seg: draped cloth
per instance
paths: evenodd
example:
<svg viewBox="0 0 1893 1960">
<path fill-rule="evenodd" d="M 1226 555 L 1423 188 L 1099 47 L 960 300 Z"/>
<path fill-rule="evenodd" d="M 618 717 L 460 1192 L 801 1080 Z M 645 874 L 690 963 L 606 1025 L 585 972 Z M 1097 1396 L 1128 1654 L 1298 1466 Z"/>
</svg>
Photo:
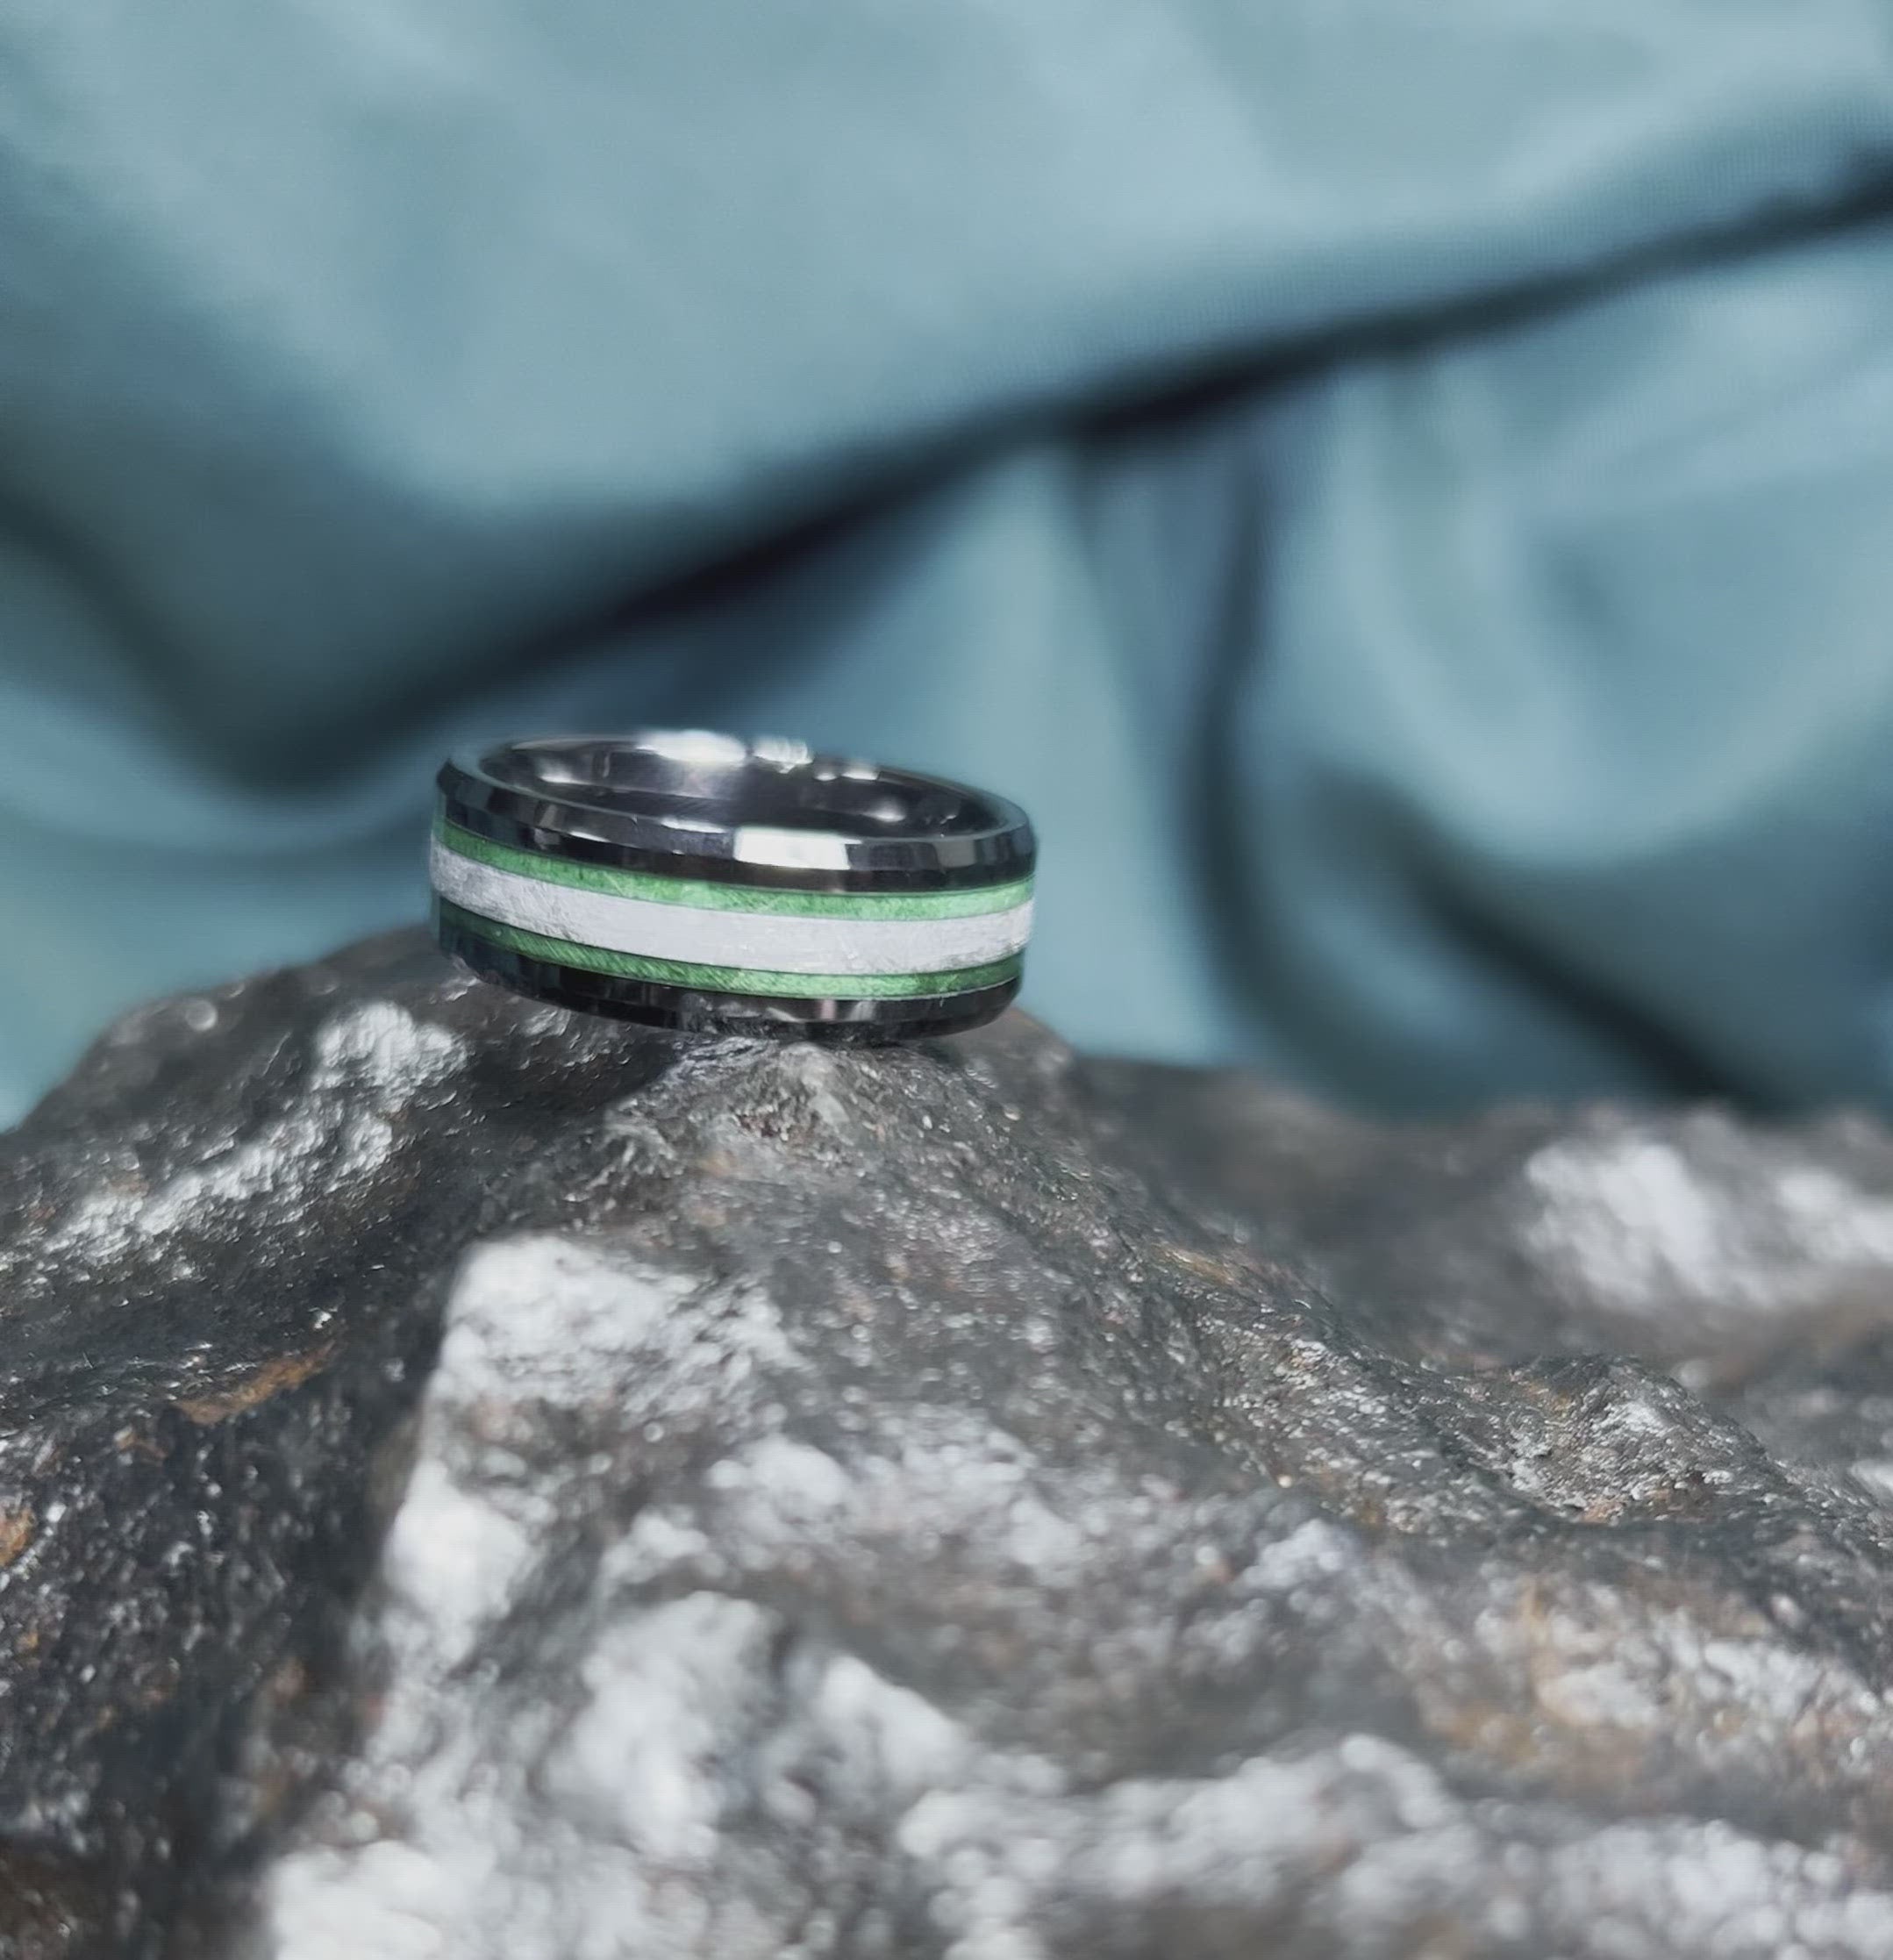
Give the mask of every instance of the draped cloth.
<svg viewBox="0 0 1893 1960">
<path fill-rule="evenodd" d="M 1360 1102 L 1419 1111 L 1518 1092 L 1721 1091 L 1768 1104 L 1893 1096 L 1893 7 L 1864 0 L 12 0 L 0 10 L 0 1121 L 54 1078 L 111 1012 L 418 915 L 432 768 L 447 747 L 501 735 L 678 723 L 766 733 L 965 776 L 1025 801 L 1041 827 L 1041 905 L 1026 1002 L 1084 1044 L 1186 1060 L 1248 1059 Z"/>
</svg>

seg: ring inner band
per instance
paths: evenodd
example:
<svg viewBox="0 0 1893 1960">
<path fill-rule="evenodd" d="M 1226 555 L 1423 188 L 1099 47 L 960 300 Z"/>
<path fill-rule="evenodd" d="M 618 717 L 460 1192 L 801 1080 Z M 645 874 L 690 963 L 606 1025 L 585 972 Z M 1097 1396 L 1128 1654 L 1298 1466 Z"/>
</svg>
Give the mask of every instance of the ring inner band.
<svg viewBox="0 0 1893 1960">
<path fill-rule="evenodd" d="M 535 740 L 513 744 L 482 757 L 482 768 L 497 782 L 613 814 L 704 819 L 782 830 L 825 832 L 862 840 L 899 837 L 952 838 L 990 828 L 1000 814 L 992 801 L 959 785 L 862 764 L 818 759 L 784 744 L 752 748 L 726 738 L 692 734 L 630 741 Z"/>
</svg>

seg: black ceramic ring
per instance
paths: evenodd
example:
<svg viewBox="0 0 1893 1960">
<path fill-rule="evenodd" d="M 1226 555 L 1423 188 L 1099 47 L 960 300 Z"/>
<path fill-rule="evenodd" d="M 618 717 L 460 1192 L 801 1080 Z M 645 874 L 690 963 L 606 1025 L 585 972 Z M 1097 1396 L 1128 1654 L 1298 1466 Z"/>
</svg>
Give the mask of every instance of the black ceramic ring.
<svg viewBox="0 0 1893 1960">
<path fill-rule="evenodd" d="M 482 976 L 540 1000 L 660 1026 L 695 1031 L 790 1031 L 884 1039 L 958 1032 L 994 1018 L 1017 993 L 1031 920 L 1035 842 L 1027 816 L 1012 803 L 942 779 L 812 755 L 799 745 L 692 732 L 522 740 L 453 758 L 442 768 L 431 864 L 436 935 L 444 949 Z"/>
</svg>

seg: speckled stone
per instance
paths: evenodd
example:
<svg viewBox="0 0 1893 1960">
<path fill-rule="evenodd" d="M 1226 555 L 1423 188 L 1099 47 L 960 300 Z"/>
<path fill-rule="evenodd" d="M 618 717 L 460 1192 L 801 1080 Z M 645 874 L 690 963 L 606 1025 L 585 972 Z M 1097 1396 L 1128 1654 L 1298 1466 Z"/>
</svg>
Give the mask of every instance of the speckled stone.
<svg viewBox="0 0 1893 1960">
<path fill-rule="evenodd" d="M 129 1019 L 0 1152 L 0 1955 L 288 1960 L 1235 1960 L 1874 1956 L 1893 1947 L 1893 1141 L 1861 1119 L 1768 1130 L 1715 1112 L 1510 1112 L 1451 1131 L 1370 1127 L 1231 1077 L 1082 1062 L 1020 1017 L 961 1042 L 876 1053 L 668 1039 L 537 1007 L 452 974 L 409 935 Z"/>
</svg>

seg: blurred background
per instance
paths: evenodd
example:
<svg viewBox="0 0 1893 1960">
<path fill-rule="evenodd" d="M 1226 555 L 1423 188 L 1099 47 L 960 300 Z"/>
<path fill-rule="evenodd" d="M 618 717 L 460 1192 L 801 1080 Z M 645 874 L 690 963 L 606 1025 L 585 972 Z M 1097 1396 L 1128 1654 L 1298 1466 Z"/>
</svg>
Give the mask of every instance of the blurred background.
<svg viewBox="0 0 1893 1960">
<path fill-rule="evenodd" d="M 1765 1105 L 1893 1098 L 1893 9 L 1885 0 L 12 0 L 0 13 L 0 1122 L 16 1116 L 118 1009 L 418 917 L 432 772 L 446 748 L 485 737 L 667 723 L 765 733 L 964 776 L 1025 801 L 1041 827 L 1041 910 L 1026 1003 L 1086 1046 L 1175 1059 L 1251 1061 L 1367 1107 L 1440 1110 L 1515 1093 L 1725 1092 Z"/>
</svg>

